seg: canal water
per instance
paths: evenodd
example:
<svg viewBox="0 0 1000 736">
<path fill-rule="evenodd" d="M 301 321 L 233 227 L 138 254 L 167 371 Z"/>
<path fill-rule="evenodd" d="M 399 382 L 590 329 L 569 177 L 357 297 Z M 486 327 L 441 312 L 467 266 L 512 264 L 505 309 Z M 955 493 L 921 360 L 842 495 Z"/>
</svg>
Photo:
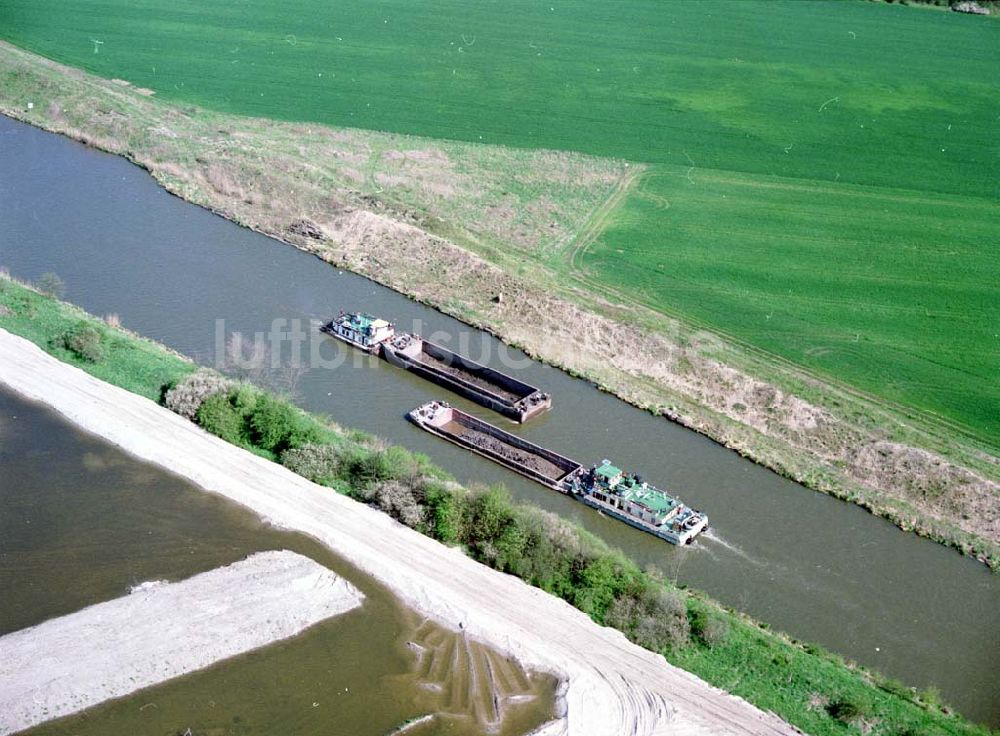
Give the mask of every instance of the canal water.
<svg viewBox="0 0 1000 736">
<path fill-rule="evenodd" d="M 590 465 L 608 458 L 709 513 L 713 532 L 691 548 L 675 548 L 417 429 L 405 420 L 405 412 L 422 402 L 441 397 L 494 423 L 505 420 L 413 376 L 324 337 L 317 345 L 319 358 L 340 364 L 336 367 L 289 368 L 290 342 L 284 341 L 285 366 L 255 374 L 291 389 L 302 406 L 426 454 L 465 483 L 504 483 L 514 495 L 574 520 L 632 557 L 798 638 L 813 641 L 916 686 L 937 685 L 948 700 L 970 717 L 1000 726 L 1000 636 L 1000 580 L 981 565 L 939 545 L 908 534 L 858 508 L 808 490 L 746 460 L 694 432 L 634 408 L 558 370 L 529 360 L 488 336 L 361 277 L 342 272 L 305 253 L 245 229 L 163 192 L 146 173 L 122 160 L 0 116 L 0 264 L 17 276 L 34 281 L 50 271 L 65 281 L 65 298 L 98 315 L 118 314 L 123 325 L 213 365 L 235 331 L 251 341 L 256 332 L 269 333 L 275 320 L 318 322 L 344 309 L 370 311 L 506 371 L 553 394 L 552 412 L 512 431 Z"/>
<path fill-rule="evenodd" d="M 429 623 L 399 603 L 389 592 L 308 537 L 276 530 L 261 523 L 253 513 L 195 487 L 72 427 L 55 413 L 0 389 L 0 592 L 0 635 L 125 594 L 131 586 L 147 580 L 179 580 L 267 549 L 291 549 L 312 558 L 348 579 L 366 595 L 363 607 L 310 628 L 302 635 L 32 730 L 31 734 L 180 734 L 189 728 L 195 734 L 293 733 L 353 736 L 383 736 L 406 721 L 436 712 L 436 720 L 409 732 L 415 736 L 442 733 L 470 736 L 483 732 L 474 706 L 490 693 L 477 690 L 485 672 L 469 673 L 488 655 L 492 666 L 514 672 L 518 693 L 535 698 L 507 705 L 501 733 L 523 734 L 551 718 L 555 684 L 551 676 L 529 675 L 474 642 L 468 646 L 480 658 L 474 662 L 460 656 L 466 645 L 461 637 Z M 407 641 L 421 642 L 432 654 L 418 662 Z M 445 657 L 452 669 L 430 673 L 432 657 Z"/>
</svg>

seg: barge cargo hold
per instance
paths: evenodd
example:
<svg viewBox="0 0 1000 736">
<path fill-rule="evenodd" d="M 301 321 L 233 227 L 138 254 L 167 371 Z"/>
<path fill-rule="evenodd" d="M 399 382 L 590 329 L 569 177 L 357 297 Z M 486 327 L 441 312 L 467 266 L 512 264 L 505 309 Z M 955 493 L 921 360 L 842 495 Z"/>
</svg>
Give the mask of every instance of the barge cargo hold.
<svg viewBox="0 0 1000 736">
<path fill-rule="evenodd" d="M 322 326 L 321 330 L 353 346 L 384 358 L 393 365 L 409 371 L 518 422 L 523 422 L 550 408 L 552 403 L 550 395 L 524 382 L 453 352 L 411 333 L 397 333 L 391 323 L 368 314 L 340 312 L 339 316 Z"/>
<path fill-rule="evenodd" d="M 523 422 L 551 407 L 551 399 L 549 395 L 519 380 L 462 356 L 436 344 L 404 332 L 382 342 L 382 355 L 392 364 L 415 373 L 460 395 L 519 422 Z"/>
<path fill-rule="evenodd" d="M 444 402 L 429 402 L 411 411 L 408 416 L 418 426 L 436 435 L 492 460 L 555 490 L 566 492 L 565 480 L 583 469 L 579 463 L 514 435 L 449 405 Z"/>
<path fill-rule="evenodd" d="M 688 544 L 708 528 L 708 518 L 704 513 L 688 507 L 672 496 L 642 481 L 638 476 L 625 473 L 605 460 L 601 465 L 587 469 L 578 462 L 530 442 L 442 402 L 435 401 L 417 407 L 407 415 L 418 426 L 440 437 L 490 459 L 548 487 L 573 497 L 596 510 L 676 545 Z"/>
</svg>

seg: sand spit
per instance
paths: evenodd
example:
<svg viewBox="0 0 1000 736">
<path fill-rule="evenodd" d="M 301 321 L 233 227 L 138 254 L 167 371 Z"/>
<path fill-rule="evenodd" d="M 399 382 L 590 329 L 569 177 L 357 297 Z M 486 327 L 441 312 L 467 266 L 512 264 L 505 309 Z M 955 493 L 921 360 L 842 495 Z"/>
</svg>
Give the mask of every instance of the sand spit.
<svg viewBox="0 0 1000 736">
<path fill-rule="evenodd" d="M 360 606 L 364 596 L 348 582 L 312 560 L 287 550 L 258 553 L 239 562 L 177 582 L 138 586 L 122 597 L 0 637 L 0 734 L 10 734 L 54 718 L 58 718 L 292 636 L 321 621 Z"/>
<path fill-rule="evenodd" d="M 564 680 L 560 717 L 540 730 L 544 735 L 613 736 L 664 734 L 756 734 L 762 736 L 798 733 L 791 725 L 666 663 L 663 658 L 628 642 L 619 632 L 599 626 L 566 603 L 511 576 L 501 574 L 392 520 L 386 515 L 309 482 L 282 467 L 226 443 L 153 402 L 100 381 L 53 358 L 28 341 L 0 330 L 0 381 L 29 398 L 48 404 L 73 422 L 142 459 L 167 468 L 198 485 L 247 506 L 275 524 L 312 535 L 396 592 L 404 602 L 444 625 L 458 628 L 519 660 L 525 667 L 552 672 Z"/>
</svg>

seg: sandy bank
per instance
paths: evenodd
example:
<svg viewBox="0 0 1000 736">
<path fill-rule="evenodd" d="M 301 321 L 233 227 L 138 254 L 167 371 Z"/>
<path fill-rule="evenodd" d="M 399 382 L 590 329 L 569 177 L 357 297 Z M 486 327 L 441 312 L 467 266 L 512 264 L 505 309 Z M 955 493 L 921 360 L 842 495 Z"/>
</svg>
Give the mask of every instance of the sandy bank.
<svg viewBox="0 0 1000 736">
<path fill-rule="evenodd" d="M 179 582 L 144 585 L 127 596 L 89 607 L 0 638 L 0 734 L 12 733 L 208 666 L 216 662 L 292 636 L 318 622 L 361 605 L 364 596 L 349 583 L 312 560 L 289 551 L 259 553 L 239 562 Z"/>
<path fill-rule="evenodd" d="M 525 666 L 553 672 L 566 680 L 564 717 L 544 729 L 545 734 L 601 735 L 722 733 L 727 734 L 796 734 L 791 726 L 665 662 L 663 658 L 630 643 L 617 631 L 597 626 L 588 617 L 562 601 L 509 576 L 493 571 L 365 506 L 309 482 L 283 468 L 226 443 L 154 403 L 102 382 L 53 358 L 29 342 L 0 329 L 0 381 L 21 394 L 50 405 L 73 422 L 145 460 L 161 465 L 205 488 L 247 506 L 274 523 L 312 535 L 399 594 L 405 602 L 445 625 L 464 628 L 469 634 L 518 659 Z"/>
</svg>

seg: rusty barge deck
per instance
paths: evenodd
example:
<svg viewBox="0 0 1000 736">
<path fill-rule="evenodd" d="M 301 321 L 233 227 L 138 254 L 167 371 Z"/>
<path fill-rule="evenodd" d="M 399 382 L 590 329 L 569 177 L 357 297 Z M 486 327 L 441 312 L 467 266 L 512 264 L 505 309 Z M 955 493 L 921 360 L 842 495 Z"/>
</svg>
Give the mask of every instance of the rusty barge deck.
<svg viewBox="0 0 1000 736">
<path fill-rule="evenodd" d="M 567 493 L 566 479 L 582 469 L 580 463 L 521 438 L 442 402 L 430 402 L 414 409 L 408 416 L 418 426 L 440 437 L 490 459 L 550 488 Z"/>
<path fill-rule="evenodd" d="M 401 333 L 381 343 L 382 356 L 393 365 L 403 368 L 518 422 L 524 422 L 551 407 L 551 397 L 532 386 L 412 334 Z"/>
</svg>

